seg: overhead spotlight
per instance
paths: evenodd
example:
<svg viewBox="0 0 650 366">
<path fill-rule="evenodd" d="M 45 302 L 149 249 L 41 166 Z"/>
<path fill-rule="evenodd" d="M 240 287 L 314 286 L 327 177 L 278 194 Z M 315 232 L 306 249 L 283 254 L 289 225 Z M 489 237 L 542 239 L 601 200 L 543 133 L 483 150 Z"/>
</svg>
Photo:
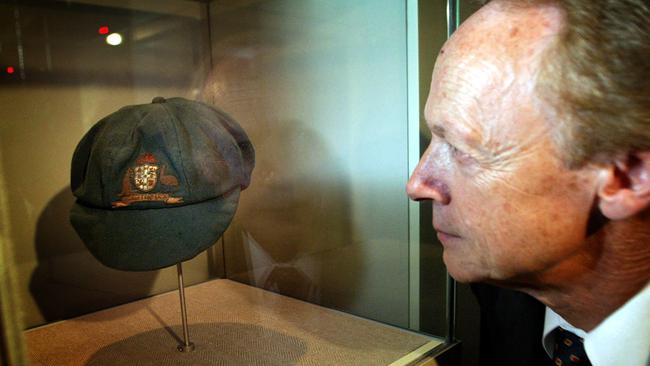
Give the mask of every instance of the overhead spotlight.
<svg viewBox="0 0 650 366">
<path fill-rule="evenodd" d="M 122 42 L 122 36 L 118 33 L 112 33 L 106 37 L 106 43 L 110 45 L 115 46 L 120 45 Z"/>
</svg>

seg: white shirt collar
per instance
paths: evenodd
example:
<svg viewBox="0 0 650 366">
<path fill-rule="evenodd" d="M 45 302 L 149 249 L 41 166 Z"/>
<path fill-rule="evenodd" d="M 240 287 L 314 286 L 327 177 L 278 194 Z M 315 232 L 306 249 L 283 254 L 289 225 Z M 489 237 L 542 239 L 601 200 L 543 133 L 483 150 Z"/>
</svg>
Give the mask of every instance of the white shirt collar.
<svg viewBox="0 0 650 366">
<path fill-rule="evenodd" d="M 546 309 L 543 339 L 543 345 L 547 354 L 552 357 L 554 341 L 552 331 L 559 326 L 574 333 L 580 337 L 584 338 L 585 351 L 593 366 L 625 365 L 632 366 L 650 366 L 650 281 L 644 289 L 609 316 L 594 329 L 587 333 L 573 326 L 549 308 Z"/>
</svg>

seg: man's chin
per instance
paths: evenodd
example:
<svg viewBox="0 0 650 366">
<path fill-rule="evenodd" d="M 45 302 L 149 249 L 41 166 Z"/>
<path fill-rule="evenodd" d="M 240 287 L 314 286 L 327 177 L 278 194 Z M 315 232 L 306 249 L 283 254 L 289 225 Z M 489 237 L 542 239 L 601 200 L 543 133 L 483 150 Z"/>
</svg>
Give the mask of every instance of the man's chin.
<svg viewBox="0 0 650 366">
<path fill-rule="evenodd" d="M 480 268 L 472 267 L 471 264 L 467 264 L 448 262 L 445 258 L 445 263 L 448 272 L 451 277 L 458 282 L 466 284 L 473 283 L 483 283 L 505 288 L 522 291 L 530 290 L 535 288 L 534 282 L 527 276 L 517 276 L 497 275 L 495 274 Z"/>
<path fill-rule="evenodd" d="M 443 255 L 443 259 L 447 269 L 447 271 L 452 278 L 458 282 L 463 283 L 481 282 L 487 279 L 481 276 L 475 271 L 473 271 L 471 266 L 466 264 L 458 263 L 449 260 Z"/>
<path fill-rule="evenodd" d="M 453 252 L 446 248 L 443 252 L 443 261 L 450 276 L 459 283 L 467 283 L 488 282 L 493 280 L 491 272 L 487 266 L 471 261 L 467 260 L 472 258 L 468 255 L 463 253 Z"/>
<path fill-rule="evenodd" d="M 481 282 L 484 282 L 481 278 L 465 272 L 459 272 L 461 273 L 448 271 L 448 272 L 453 279 L 457 282 L 465 284 Z"/>
</svg>

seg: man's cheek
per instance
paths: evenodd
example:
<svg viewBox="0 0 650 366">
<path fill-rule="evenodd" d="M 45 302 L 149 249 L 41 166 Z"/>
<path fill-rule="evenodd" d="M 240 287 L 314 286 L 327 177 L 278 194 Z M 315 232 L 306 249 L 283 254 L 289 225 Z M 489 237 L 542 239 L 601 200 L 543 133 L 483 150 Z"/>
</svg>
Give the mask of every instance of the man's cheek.
<svg viewBox="0 0 650 366">
<path fill-rule="evenodd" d="M 497 228 L 492 225 L 496 222 L 495 218 L 495 214 L 488 204 L 483 204 L 479 201 L 466 204 L 463 212 L 459 212 L 458 215 L 462 224 L 462 229 L 465 235 L 473 237 L 475 239 L 479 239 L 483 237 L 491 236 Z"/>
</svg>

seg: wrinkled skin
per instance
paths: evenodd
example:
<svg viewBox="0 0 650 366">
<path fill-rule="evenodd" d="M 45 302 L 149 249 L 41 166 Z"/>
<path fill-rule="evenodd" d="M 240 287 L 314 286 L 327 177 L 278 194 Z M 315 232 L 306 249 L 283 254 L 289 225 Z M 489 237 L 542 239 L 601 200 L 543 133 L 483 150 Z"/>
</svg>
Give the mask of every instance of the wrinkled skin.
<svg viewBox="0 0 650 366">
<path fill-rule="evenodd" d="M 534 89 L 542 53 L 554 39 L 561 26 L 562 14 L 552 6 L 533 9 L 506 9 L 497 3 L 484 7 L 461 27 L 446 44 L 437 60 L 424 114 L 432 134 L 432 141 L 408 182 L 407 193 L 414 200 L 433 200 L 433 224 L 444 247 L 444 261 L 450 274 L 461 282 L 483 281 L 519 287 L 537 286 L 542 282 L 570 276 L 570 272 L 589 262 L 590 252 L 589 243 L 585 241 L 589 216 L 595 201 L 597 186 L 597 170 L 589 167 L 571 171 L 563 165 L 549 132 L 553 122 L 548 110 Z M 571 261 L 573 266 L 561 266 Z"/>
</svg>

